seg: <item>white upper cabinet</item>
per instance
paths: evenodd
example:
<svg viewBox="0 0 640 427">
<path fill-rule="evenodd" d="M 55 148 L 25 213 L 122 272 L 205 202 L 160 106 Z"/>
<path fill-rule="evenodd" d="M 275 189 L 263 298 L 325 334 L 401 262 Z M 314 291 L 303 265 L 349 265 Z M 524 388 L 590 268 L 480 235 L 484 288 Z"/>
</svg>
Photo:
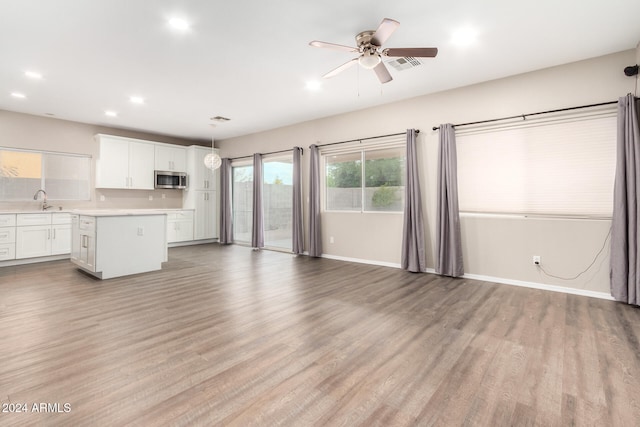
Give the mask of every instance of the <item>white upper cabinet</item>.
<svg viewBox="0 0 640 427">
<path fill-rule="evenodd" d="M 204 164 L 204 159 L 206 155 L 212 152 L 210 148 L 198 146 L 190 146 L 187 151 L 188 155 L 189 190 L 216 190 L 216 173 L 208 168 Z M 217 153 L 217 148 L 213 150 Z"/>
<path fill-rule="evenodd" d="M 135 189 L 141 189 L 150 190 L 154 189 L 154 168 L 155 152 L 153 143 L 105 135 L 97 135 L 97 140 L 99 144 L 99 157 L 96 163 L 96 188 Z"/>
<path fill-rule="evenodd" d="M 161 144 L 155 144 L 155 170 L 165 171 L 186 172 L 187 154 L 186 147 L 182 147 L 173 145 Z"/>
</svg>

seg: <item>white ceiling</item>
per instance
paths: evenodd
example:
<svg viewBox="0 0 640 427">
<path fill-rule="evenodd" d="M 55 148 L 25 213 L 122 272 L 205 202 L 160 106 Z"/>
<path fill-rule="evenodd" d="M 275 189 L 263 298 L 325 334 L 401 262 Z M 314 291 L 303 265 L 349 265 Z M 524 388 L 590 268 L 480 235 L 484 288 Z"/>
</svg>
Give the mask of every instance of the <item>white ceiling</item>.
<svg viewBox="0 0 640 427">
<path fill-rule="evenodd" d="M 396 0 L 328 0 L 316 1 L 294 0 L 42 0 L 1 0 L 0 5 L 0 109 L 201 140 L 229 138 L 461 86 L 634 48 L 640 39 L 640 0 L 540 0 L 528 2 L 509 0 L 462 0 L 458 1 Z M 319 91 L 308 91 L 304 85 L 350 59 L 352 54 L 307 46 L 313 39 L 353 46 L 356 33 L 376 28 L 384 17 L 396 19 L 402 24 L 383 47 L 439 47 L 438 57 L 425 60 L 422 66 L 399 72 L 389 67 L 394 80 L 382 86 L 371 71 L 354 66 L 332 79 L 323 80 Z M 477 32 L 477 42 L 464 48 L 451 42 L 455 31 L 467 27 Z M 188 20 L 192 27 L 185 33 L 178 33 L 166 24 L 173 15 Z M 45 77 L 38 82 L 23 76 L 26 70 L 39 71 Z M 232 120 L 211 128 L 211 116 L 226 116 Z M 145 97 L 145 105 L 130 104 L 131 94 Z M 104 110 L 118 111 L 118 118 L 105 117 Z M 25 93 L 26 99 L 13 98 L 11 92 Z"/>
</svg>

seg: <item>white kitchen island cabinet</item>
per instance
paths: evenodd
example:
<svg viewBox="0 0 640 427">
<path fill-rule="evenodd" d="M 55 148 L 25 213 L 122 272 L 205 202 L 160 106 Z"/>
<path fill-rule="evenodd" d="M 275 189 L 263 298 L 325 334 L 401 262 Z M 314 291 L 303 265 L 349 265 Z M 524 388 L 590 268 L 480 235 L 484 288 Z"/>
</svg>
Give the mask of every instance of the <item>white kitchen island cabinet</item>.
<svg viewBox="0 0 640 427">
<path fill-rule="evenodd" d="M 128 275 L 160 270 L 163 262 L 167 262 L 167 217 L 165 213 L 159 212 L 147 212 L 125 211 L 120 212 L 106 211 L 83 211 L 72 215 L 72 242 L 71 261 L 83 270 L 101 279 L 106 279 Z"/>
</svg>

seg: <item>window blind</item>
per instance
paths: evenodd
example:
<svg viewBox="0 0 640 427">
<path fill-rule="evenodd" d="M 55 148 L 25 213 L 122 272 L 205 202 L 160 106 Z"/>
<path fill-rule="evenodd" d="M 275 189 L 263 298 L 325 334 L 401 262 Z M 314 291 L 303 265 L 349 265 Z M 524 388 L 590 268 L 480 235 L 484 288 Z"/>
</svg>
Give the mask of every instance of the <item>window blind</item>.
<svg viewBox="0 0 640 427">
<path fill-rule="evenodd" d="M 472 129 L 457 132 L 459 204 L 461 212 L 528 214 L 570 216 L 610 217 L 612 212 L 613 190 L 615 170 L 616 123 L 615 110 L 606 112 L 550 118 L 499 127 Z"/>
</svg>

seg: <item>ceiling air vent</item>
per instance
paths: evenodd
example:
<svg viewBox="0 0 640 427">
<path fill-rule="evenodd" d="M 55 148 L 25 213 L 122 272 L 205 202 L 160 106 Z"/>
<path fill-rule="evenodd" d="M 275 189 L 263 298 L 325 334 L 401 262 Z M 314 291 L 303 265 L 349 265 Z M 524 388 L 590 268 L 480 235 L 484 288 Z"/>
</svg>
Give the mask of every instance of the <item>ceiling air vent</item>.
<svg viewBox="0 0 640 427">
<path fill-rule="evenodd" d="M 211 117 L 211 119 L 209 120 L 220 122 L 225 122 L 230 121 L 230 119 L 222 116 L 214 116 L 216 117 Z"/>
<path fill-rule="evenodd" d="M 396 59 L 386 62 L 390 65 L 396 70 L 401 71 L 412 68 L 422 65 L 422 62 L 418 58 L 412 57 L 403 57 Z"/>
</svg>

